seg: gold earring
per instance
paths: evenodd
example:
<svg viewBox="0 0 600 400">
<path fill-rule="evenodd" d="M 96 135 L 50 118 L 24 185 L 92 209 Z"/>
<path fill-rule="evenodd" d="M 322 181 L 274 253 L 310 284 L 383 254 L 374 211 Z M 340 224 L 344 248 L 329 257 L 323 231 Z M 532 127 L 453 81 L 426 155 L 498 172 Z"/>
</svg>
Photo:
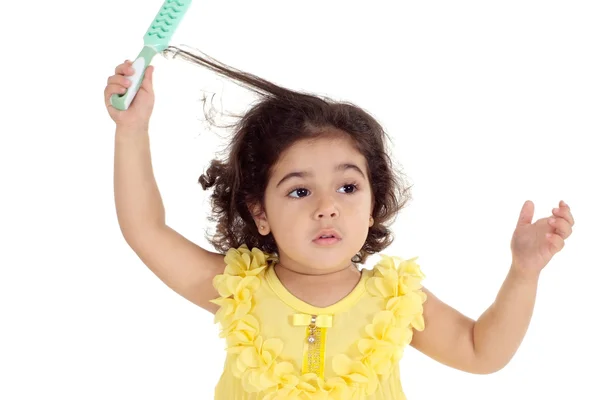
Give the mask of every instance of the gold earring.
<svg viewBox="0 0 600 400">
<path fill-rule="evenodd" d="M 374 224 L 374 220 L 372 216 L 369 218 L 369 222 L 371 226 Z"/>
</svg>

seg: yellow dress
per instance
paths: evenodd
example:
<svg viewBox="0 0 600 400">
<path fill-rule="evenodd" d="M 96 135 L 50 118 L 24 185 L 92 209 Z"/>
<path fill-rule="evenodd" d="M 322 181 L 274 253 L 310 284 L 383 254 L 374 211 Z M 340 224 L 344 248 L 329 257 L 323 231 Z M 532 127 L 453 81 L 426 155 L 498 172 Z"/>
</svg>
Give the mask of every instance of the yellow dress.
<svg viewBox="0 0 600 400">
<path fill-rule="evenodd" d="M 245 246 L 228 251 L 225 257 L 226 268 L 223 274 L 216 276 L 213 283 L 220 297 L 212 302 L 220 306 L 215 318 L 221 329 L 221 336 L 227 343 L 227 355 L 223 373 L 215 389 L 215 400 L 347 400 L 405 400 L 399 373 L 399 360 L 412 338 L 413 329 L 424 329 L 423 307 L 426 297 L 422 290 L 421 282 L 424 277 L 415 258 L 408 260 L 383 255 L 373 269 L 362 269 L 360 281 L 350 294 L 334 305 L 324 308 L 314 307 L 293 296 L 280 282 L 273 268 L 278 259 L 257 249 L 250 250 Z"/>
</svg>

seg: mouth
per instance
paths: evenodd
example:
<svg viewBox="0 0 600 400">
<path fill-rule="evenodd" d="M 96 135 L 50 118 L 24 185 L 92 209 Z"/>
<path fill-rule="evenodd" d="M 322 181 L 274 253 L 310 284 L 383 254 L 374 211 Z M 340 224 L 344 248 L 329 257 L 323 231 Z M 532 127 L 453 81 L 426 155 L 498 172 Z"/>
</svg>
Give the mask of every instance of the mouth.
<svg viewBox="0 0 600 400">
<path fill-rule="evenodd" d="M 320 245 L 328 245 L 336 243 L 341 240 L 341 235 L 337 231 L 330 229 L 320 231 L 313 239 L 313 242 Z"/>
</svg>

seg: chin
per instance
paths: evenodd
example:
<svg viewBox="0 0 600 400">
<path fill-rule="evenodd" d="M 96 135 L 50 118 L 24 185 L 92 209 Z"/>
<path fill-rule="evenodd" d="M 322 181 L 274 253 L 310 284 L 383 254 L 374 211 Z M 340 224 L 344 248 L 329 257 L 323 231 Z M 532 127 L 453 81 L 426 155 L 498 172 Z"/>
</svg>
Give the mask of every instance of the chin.
<svg viewBox="0 0 600 400">
<path fill-rule="evenodd" d="M 318 247 L 307 250 L 308 251 L 301 255 L 308 265 L 316 265 L 318 269 L 329 270 L 347 266 L 350 263 L 352 258 L 357 252 L 352 252 L 347 249 L 331 247 Z"/>
</svg>

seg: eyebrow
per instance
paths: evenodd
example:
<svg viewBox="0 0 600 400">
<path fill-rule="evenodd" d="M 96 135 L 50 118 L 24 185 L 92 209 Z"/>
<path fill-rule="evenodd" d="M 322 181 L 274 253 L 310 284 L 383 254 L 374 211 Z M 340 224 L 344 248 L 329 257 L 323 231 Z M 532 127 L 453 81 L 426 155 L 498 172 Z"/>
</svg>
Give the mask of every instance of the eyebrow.
<svg viewBox="0 0 600 400">
<path fill-rule="evenodd" d="M 312 177 L 314 174 L 310 172 L 304 171 L 295 171 L 287 174 L 279 181 L 276 187 L 279 187 L 283 183 L 288 180 L 295 177 L 300 178 Z M 343 163 L 338 165 L 333 169 L 337 172 L 338 171 L 354 170 L 358 172 L 362 177 L 366 179 L 366 177 L 362 170 L 357 165 L 350 163 Z"/>
</svg>

